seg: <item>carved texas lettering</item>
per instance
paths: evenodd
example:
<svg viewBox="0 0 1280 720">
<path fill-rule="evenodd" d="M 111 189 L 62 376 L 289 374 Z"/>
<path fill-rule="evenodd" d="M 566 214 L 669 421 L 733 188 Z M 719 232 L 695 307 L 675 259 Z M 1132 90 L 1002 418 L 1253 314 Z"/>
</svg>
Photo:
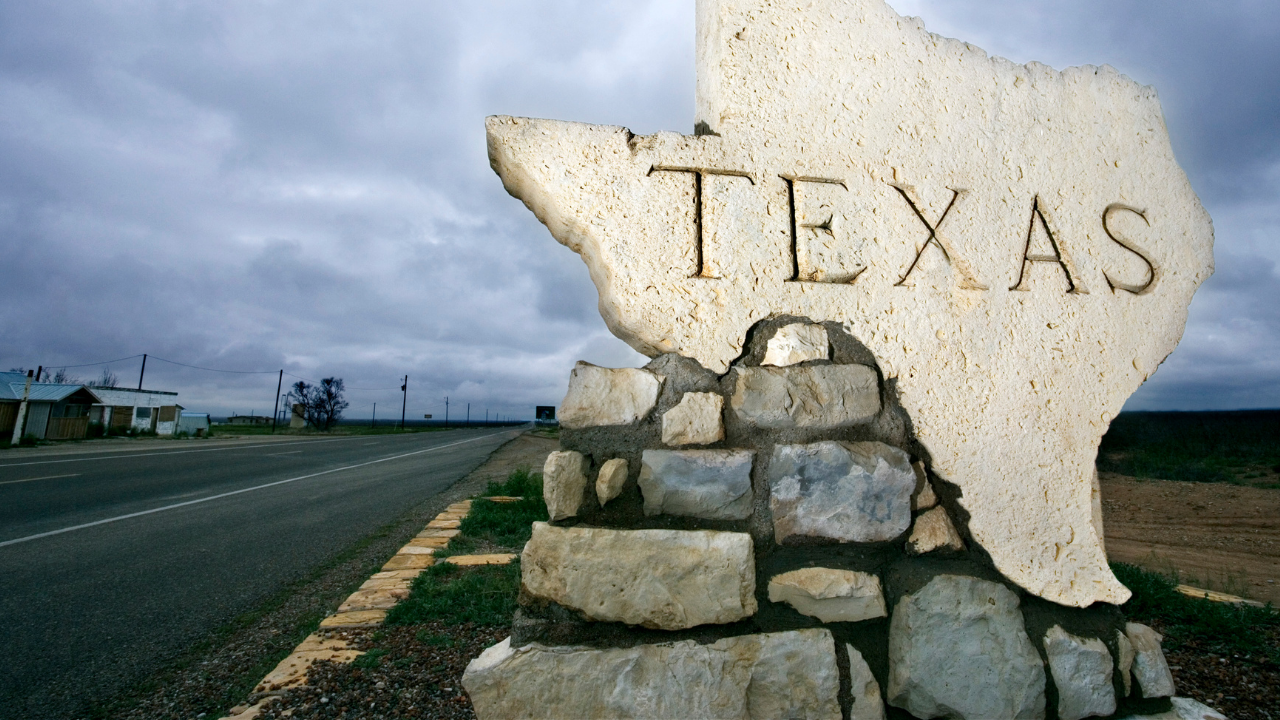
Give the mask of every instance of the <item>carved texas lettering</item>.
<svg viewBox="0 0 1280 720">
<path fill-rule="evenodd" d="M 651 175 L 655 172 L 675 172 L 692 174 L 694 178 L 695 269 L 692 278 L 718 279 L 718 277 L 706 274 L 703 253 L 703 189 L 704 175 L 744 178 L 754 185 L 754 181 L 750 174 L 740 171 L 688 167 L 662 166 L 654 165 L 650 169 L 646 175 Z"/>
<path fill-rule="evenodd" d="M 1027 271 L 1029 263 L 1052 263 L 1057 265 L 1062 269 L 1067 281 L 1069 294 L 1087 294 L 1087 290 L 1076 281 L 1062 255 L 1061 250 L 1045 216 L 1043 212 L 1037 195 L 1033 201 L 1032 214 L 1018 280 L 1009 290 L 1014 291 L 1027 291 L 1022 285 L 1030 278 Z M 1031 247 L 1037 220 L 1047 235 L 1053 254 L 1031 254 Z"/>
<path fill-rule="evenodd" d="M 1140 294 L 1152 286 L 1156 277 L 1156 270 L 1150 259 L 1128 241 L 1115 235 L 1109 225 L 1110 216 L 1115 212 L 1124 211 L 1131 212 L 1139 216 L 1150 228 L 1150 222 L 1143 211 L 1119 203 L 1108 206 L 1104 211 L 1102 217 L 1103 228 L 1110 239 L 1142 260 L 1147 266 L 1146 280 L 1143 284 L 1137 285 L 1127 284 L 1116 281 L 1104 271 L 1104 276 L 1113 292 L 1119 289 L 1135 294 Z"/>
<path fill-rule="evenodd" d="M 961 289 L 984 290 L 989 289 L 977 281 L 972 272 L 942 237 L 938 234 L 938 230 L 964 191 L 950 188 L 953 193 L 952 198 L 936 224 L 931 224 L 925 217 L 916 203 L 903 186 L 890 185 L 900 194 L 929 232 L 929 236 L 917 252 L 907 271 L 894 286 L 905 286 L 910 275 L 916 268 L 921 258 L 930 245 L 935 245 L 942 253 L 945 260 L 956 267 L 963 277 Z"/>
<path fill-rule="evenodd" d="M 825 220 L 815 223 L 800 223 L 796 189 L 798 184 L 836 185 L 848 191 L 847 182 L 837 179 L 787 175 L 778 175 L 786 185 L 789 214 L 791 267 L 788 282 L 840 284 L 853 284 L 867 268 L 861 266 L 853 274 L 824 280 L 824 272 L 809 262 L 809 252 L 801 253 L 801 231 L 812 231 L 817 235 L 825 233 L 835 240 L 835 213 L 830 213 Z M 1038 196 L 1033 198 L 1032 211 L 1018 278 L 1009 291 L 1029 291 L 1030 267 L 1038 262 L 1057 265 L 1065 275 L 1068 294 L 1088 294 L 1064 255 Z M 889 183 L 908 205 L 929 234 L 895 287 L 911 287 L 908 282 L 929 247 L 935 246 L 947 262 L 955 267 L 962 277 L 961 290 L 988 290 L 977 279 L 974 272 L 939 231 L 965 190 L 950 188 L 953 196 L 935 224 L 930 222 L 907 187 Z M 707 176 L 747 179 L 754 186 L 754 178 L 748 172 L 710 168 L 652 165 L 646 175 L 658 172 L 686 173 L 693 176 L 694 203 L 693 214 L 695 241 L 695 271 L 691 278 L 706 279 L 722 279 L 709 273 L 704 260 L 704 226 L 703 185 Z M 1143 261 L 1147 268 L 1145 280 L 1138 284 L 1120 282 L 1104 271 L 1103 275 L 1112 291 L 1123 290 L 1132 294 L 1140 294 L 1153 287 L 1158 273 L 1151 259 L 1130 241 L 1117 235 L 1110 227 L 1112 216 L 1121 211 L 1134 213 L 1150 226 L 1145 211 L 1118 203 L 1107 206 L 1102 216 L 1103 229 L 1111 240 Z M 1052 253 L 1031 253 L 1037 222 L 1045 235 Z"/>
<path fill-rule="evenodd" d="M 806 260 L 802 265 L 799 242 L 799 230 L 811 230 L 817 234 L 825 232 L 835 240 L 834 225 L 834 212 L 825 220 L 816 224 L 798 223 L 797 218 L 796 183 L 804 183 L 837 185 L 848 191 L 846 183 L 840 180 L 823 178 L 780 175 L 787 187 L 788 195 L 792 271 L 788 282 L 819 282 L 852 284 L 866 268 L 860 268 L 851 276 L 830 280 L 824 280 L 822 271 L 811 266 L 808 260 L 809 253 L 805 253 Z"/>
</svg>

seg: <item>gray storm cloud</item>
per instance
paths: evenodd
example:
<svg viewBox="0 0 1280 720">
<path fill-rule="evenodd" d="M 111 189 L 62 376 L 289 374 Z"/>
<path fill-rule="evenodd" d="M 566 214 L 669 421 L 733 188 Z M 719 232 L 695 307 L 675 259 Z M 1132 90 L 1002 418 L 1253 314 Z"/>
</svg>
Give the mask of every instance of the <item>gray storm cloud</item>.
<svg viewBox="0 0 1280 720">
<path fill-rule="evenodd" d="M 312 4 L 67 2 L 0 5 L 0 351 L 0 368 L 84 363 L 145 352 L 198 366 L 346 377 L 356 418 L 399 404 L 399 377 L 410 374 L 409 415 L 443 412 L 443 399 L 528 418 L 534 404 L 559 404 L 574 359 L 616 366 L 639 364 L 643 359 L 609 334 L 595 310 L 596 295 L 581 261 L 554 241 L 523 206 L 503 192 L 485 157 L 483 117 L 497 113 L 625 125 L 640 133 L 693 127 L 693 1 Z M 1218 273 L 1196 297 L 1184 343 L 1130 403 L 1130 409 L 1280 407 L 1280 91 L 1280 6 L 1259 0 L 1229 3 L 1076 1 L 895 0 L 897 11 L 922 16 L 929 28 L 1015 60 L 1064 65 L 1107 63 L 1160 90 L 1176 151 L 1216 222 Z M 181 391 L 184 405 L 198 412 L 269 411 L 275 376 L 218 374 L 149 363 L 147 386 Z M 111 367 L 123 377 L 136 377 L 136 360 Z M 92 367 L 75 370 L 86 380 L 99 372 Z"/>
</svg>

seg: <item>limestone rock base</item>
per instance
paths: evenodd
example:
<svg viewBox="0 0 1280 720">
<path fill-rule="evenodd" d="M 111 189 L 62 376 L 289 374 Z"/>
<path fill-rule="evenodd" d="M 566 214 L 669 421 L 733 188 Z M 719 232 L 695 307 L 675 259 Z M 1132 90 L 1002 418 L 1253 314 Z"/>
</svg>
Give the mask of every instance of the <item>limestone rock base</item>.
<svg viewBox="0 0 1280 720">
<path fill-rule="evenodd" d="M 617 649 L 598 649 L 533 645 L 512 649 L 509 639 L 492 647 L 469 664 L 462 681 L 480 720 L 590 718 L 603 720 L 618 718 L 704 718 L 754 720 L 773 718 L 840 719 L 839 678 L 833 637 L 827 630 L 806 630 L 728 638 L 704 646 L 692 641 Z"/>
</svg>

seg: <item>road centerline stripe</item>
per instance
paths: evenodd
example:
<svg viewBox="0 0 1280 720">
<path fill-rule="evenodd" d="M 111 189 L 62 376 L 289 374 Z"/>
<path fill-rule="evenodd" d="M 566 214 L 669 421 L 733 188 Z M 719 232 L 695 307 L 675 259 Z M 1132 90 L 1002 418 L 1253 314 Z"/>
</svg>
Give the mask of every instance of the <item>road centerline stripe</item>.
<svg viewBox="0 0 1280 720">
<path fill-rule="evenodd" d="M 456 446 L 508 433 L 511 431 L 502 431 L 464 440 L 379 459 L 272 482 L 206 497 L 99 520 L 10 540 L 0 541 L 0 547 L 8 546 L 97 526 L 193 505 L 298 481 L 403 458 Z"/>
<path fill-rule="evenodd" d="M 79 476 L 82 473 L 71 473 L 73 474 L 68 474 L 49 476 L 45 476 L 33 478 L 27 478 L 15 480 L 4 481 L 0 481 L 0 485 L 4 485 L 22 483 L 44 480 L 75 477 Z"/>
</svg>

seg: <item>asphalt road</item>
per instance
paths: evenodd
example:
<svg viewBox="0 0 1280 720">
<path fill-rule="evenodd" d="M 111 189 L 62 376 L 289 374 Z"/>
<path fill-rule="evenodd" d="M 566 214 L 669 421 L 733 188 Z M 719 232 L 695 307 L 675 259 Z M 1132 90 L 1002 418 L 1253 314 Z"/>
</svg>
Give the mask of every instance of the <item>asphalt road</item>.
<svg viewBox="0 0 1280 720">
<path fill-rule="evenodd" d="M 0 718 L 37 696 L 58 696 L 65 711 L 89 697 L 107 697 L 149 676 L 168 658 L 262 601 L 467 474 L 518 431 L 489 428 L 443 432 L 324 439 L 152 442 L 124 451 L 81 446 L 71 451 L 10 451 L 0 455 Z"/>
</svg>

